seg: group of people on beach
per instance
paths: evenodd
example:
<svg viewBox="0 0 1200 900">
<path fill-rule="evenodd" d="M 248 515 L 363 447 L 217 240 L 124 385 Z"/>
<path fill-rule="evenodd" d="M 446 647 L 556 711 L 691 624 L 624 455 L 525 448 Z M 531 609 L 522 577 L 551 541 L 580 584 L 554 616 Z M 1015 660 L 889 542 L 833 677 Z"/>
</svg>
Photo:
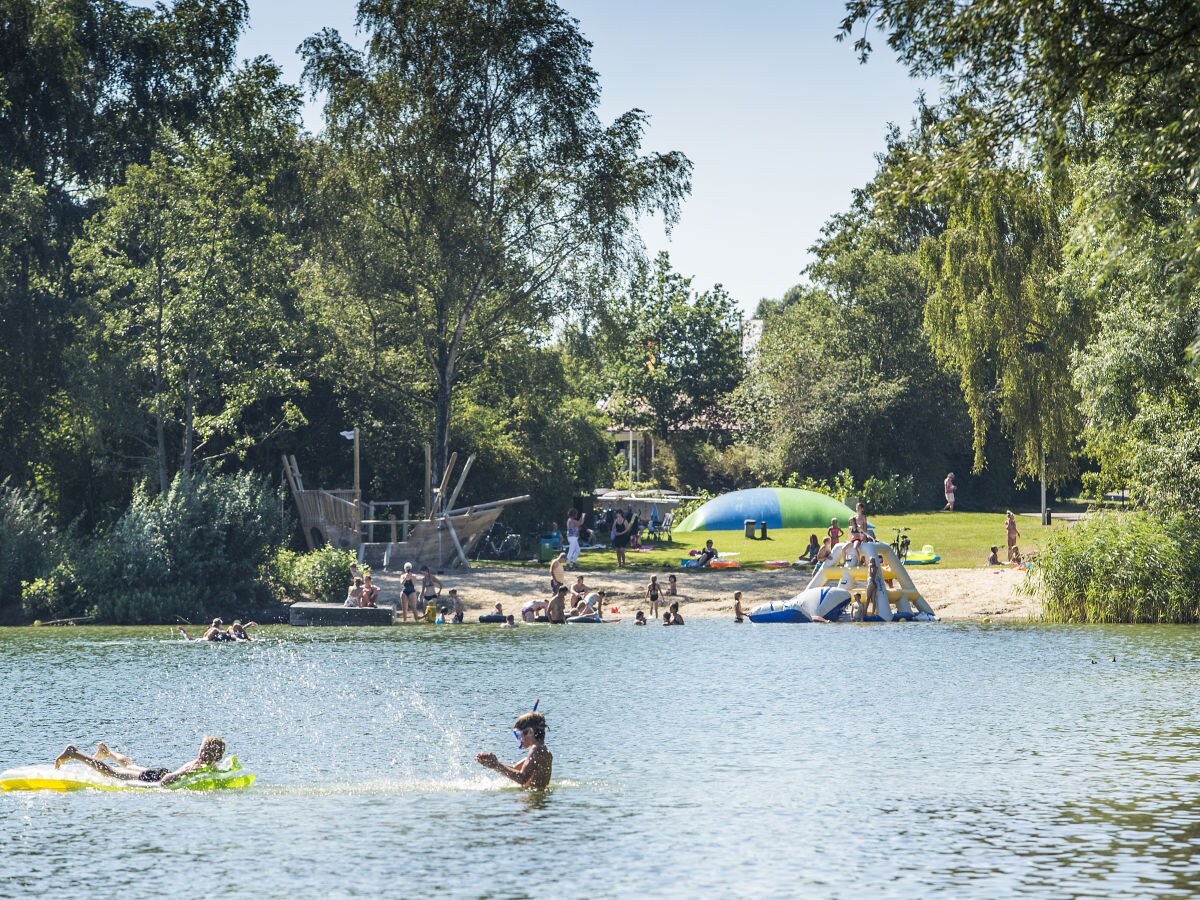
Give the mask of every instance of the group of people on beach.
<svg viewBox="0 0 1200 900">
<path fill-rule="evenodd" d="M 1001 561 L 999 554 L 998 545 L 991 545 L 986 565 L 993 566 L 1022 566 L 1026 561 L 1026 557 L 1022 555 L 1017 540 L 1020 536 L 1014 514 L 1010 509 L 1006 514 L 1005 523 L 1007 547 L 1007 558 Z"/>
</svg>

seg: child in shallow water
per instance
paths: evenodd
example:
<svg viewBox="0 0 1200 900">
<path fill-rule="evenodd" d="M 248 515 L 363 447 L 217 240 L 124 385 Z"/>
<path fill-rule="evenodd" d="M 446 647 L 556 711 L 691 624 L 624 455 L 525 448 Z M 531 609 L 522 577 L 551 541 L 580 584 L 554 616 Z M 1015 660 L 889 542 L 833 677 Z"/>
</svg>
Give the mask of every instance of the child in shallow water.
<svg viewBox="0 0 1200 900">
<path fill-rule="evenodd" d="M 542 713 L 534 711 L 523 714 L 515 721 L 514 728 L 523 749 L 528 751 L 526 757 L 511 767 L 501 763 L 493 753 L 478 753 L 476 759 L 481 765 L 505 776 L 527 789 L 545 789 L 550 783 L 553 760 L 552 753 L 545 745 L 546 722 Z"/>
</svg>

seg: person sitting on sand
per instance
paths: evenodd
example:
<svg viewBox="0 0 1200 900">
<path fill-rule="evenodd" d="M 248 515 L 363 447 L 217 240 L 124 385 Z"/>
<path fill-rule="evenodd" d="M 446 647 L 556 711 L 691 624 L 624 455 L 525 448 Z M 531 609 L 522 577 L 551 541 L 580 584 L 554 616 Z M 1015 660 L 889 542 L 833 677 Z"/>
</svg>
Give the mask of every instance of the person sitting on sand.
<svg viewBox="0 0 1200 900">
<path fill-rule="evenodd" d="M 646 615 L 642 610 L 638 610 L 635 615 L 634 625 L 644 626 L 647 624 Z"/>
<path fill-rule="evenodd" d="M 1023 563 L 1023 558 L 1018 546 L 1014 544 L 1010 551 L 1009 560 L 1009 564 L 1015 566 L 1019 566 Z"/>
<path fill-rule="evenodd" d="M 679 612 L 679 606 L 678 602 L 672 602 L 670 606 L 671 620 L 670 624 L 675 625 L 681 625 L 685 624 L 683 618 Z"/>
<path fill-rule="evenodd" d="M 570 588 L 570 593 L 576 597 L 582 597 L 587 595 L 591 589 L 584 583 L 584 576 L 581 574 L 577 576 L 575 583 Z"/>
<path fill-rule="evenodd" d="M 658 614 L 659 598 L 661 593 L 661 589 L 657 581 L 657 576 L 651 576 L 649 584 L 647 585 L 645 597 L 649 605 L 649 614 L 656 618 Z"/>
<path fill-rule="evenodd" d="M 120 780 L 136 781 L 165 786 L 185 776 L 203 771 L 216 765 L 225 754 L 225 743 L 221 737 L 205 736 L 196 759 L 173 771 L 162 768 L 152 768 L 139 765 L 127 756 L 112 751 L 101 741 L 94 756 L 80 752 L 74 745 L 69 744 L 56 759 L 54 765 L 57 770 L 65 763 L 72 760 L 80 762 L 100 773 Z M 103 762 L 104 758 L 110 760 L 116 765 Z"/>
<path fill-rule="evenodd" d="M 677 577 L 674 573 L 668 574 L 668 582 L 666 590 L 666 596 L 677 596 Z"/>
<path fill-rule="evenodd" d="M 500 762 L 494 753 L 479 753 L 476 757 L 477 762 L 486 768 L 491 769 L 511 779 L 526 789 L 545 789 L 550 784 L 553 760 L 551 751 L 545 746 L 546 723 L 543 715 L 536 711 L 523 714 L 516 720 L 514 727 L 523 748 L 528 750 L 526 757 L 511 767 Z"/>
<path fill-rule="evenodd" d="M 546 611 L 547 620 L 551 623 L 556 624 L 561 624 L 566 622 L 566 604 L 569 591 L 566 586 L 562 586 L 550 601 Z"/>
<path fill-rule="evenodd" d="M 362 591 L 360 605 L 369 608 L 377 608 L 380 589 L 374 585 L 370 573 L 366 573 L 363 577 Z"/>
<path fill-rule="evenodd" d="M 990 553 L 988 557 L 986 565 L 991 566 L 996 566 L 1005 565 L 998 558 L 998 545 L 993 545 L 990 549 Z"/>
<path fill-rule="evenodd" d="M 734 609 L 735 623 L 742 623 L 748 614 L 744 609 L 742 605 L 742 591 L 737 591 L 734 595 Z"/>
<path fill-rule="evenodd" d="M 361 601 L 363 590 L 363 582 L 361 578 L 356 578 L 349 589 L 348 594 L 344 602 L 344 606 L 349 607 L 360 607 Z"/>
<path fill-rule="evenodd" d="M 698 559 L 698 567 L 709 567 L 712 561 L 718 557 L 718 552 L 714 546 L 713 541 L 710 539 L 706 541 L 705 547 L 700 553 Z"/>
</svg>

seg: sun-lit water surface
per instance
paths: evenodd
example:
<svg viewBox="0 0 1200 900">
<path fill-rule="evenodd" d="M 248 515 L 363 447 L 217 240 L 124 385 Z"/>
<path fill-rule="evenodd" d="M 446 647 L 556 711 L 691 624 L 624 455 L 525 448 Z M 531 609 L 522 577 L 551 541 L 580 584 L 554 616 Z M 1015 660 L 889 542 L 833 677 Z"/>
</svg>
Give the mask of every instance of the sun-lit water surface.
<svg viewBox="0 0 1200 900">
<path fill-rule="evenodd" d="M 1072 628 L 957 625 L 757 626 L 697 620 L 682 628 L 584 627 L 333 629 L 264 629 L 255 645 L 213 646 L 180 643 L 165 629 L 0 629 L 0 769 L 51 760 L 68 740 L 85 746 L 102 739 L 150 764 L 175 766 L 191 758 L 203 733 L 218 733 L 259 781 L 244 792 L 0 793 L 0 895 L 59 895 L 93 889 L 124 898 L 171 895 L 386 896 L 428 893 L 478 897 L 655 895 L 660 896 L 1189 896 L 1200 890 L 1200 868 L 1191 857 L 1200 835 L 1195 699 L 1200 680 L 1193 630 L 1182 628 Z M 520 757 L 509 726 L 539 696 L 555 758 L 554 788 L 529 796 L 476 766 L 474 752 L 490 749 L 511 762 Z"/>
</svg>

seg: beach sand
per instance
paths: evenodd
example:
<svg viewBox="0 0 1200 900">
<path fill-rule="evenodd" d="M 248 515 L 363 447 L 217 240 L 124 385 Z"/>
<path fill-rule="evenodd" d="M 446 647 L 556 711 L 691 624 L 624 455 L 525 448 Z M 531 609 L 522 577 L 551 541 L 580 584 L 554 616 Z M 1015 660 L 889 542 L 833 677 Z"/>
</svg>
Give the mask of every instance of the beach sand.
<svg viewBox="0 0 1200 900">
<path fill-rule="evenodd" d="M 1015 588 L 1024 580 L 1025 572 L 1007 568 L 945 569 L 909 567 L 915 585 L 943 620 L 1030 621 L 1040 617 L 1040 603 L 1034 598 L 1017 594 Z M 671 599 L 679 599 L 683 616 L 732 617 L 734 591 L 742 590 L 745 609 L 767 601 L 788 599 L 804 589 L 810 575 L 789 569 L 699 571 L 682 569 L 677 571 L 679 595 L 660 604 L 660 615 Z M 470 570 L 449 570 L 440 576 L 444 593 L 451 588 L 457 588 L 466 608 L 468 622 L 500 602 L 505 612 L 519 616 L 520 606 L 530 598 L 549 596 L 549 569 L 476 565 Z M 615 570 L 583 573 L 589 589 L 608 591 L 605 617 L 632 618 L 636 609 L 646 610 L 645 587 L 654 574 L 665 589 L 669 572 L 656 569 Z M 399 598 L 399 576 L 373 572 L 385 601 Z M 573 585 L 575 573 L 569 573 L 568 583 Z M 610 613 L 614 605 L 620 612 Z"/>
</svg>

